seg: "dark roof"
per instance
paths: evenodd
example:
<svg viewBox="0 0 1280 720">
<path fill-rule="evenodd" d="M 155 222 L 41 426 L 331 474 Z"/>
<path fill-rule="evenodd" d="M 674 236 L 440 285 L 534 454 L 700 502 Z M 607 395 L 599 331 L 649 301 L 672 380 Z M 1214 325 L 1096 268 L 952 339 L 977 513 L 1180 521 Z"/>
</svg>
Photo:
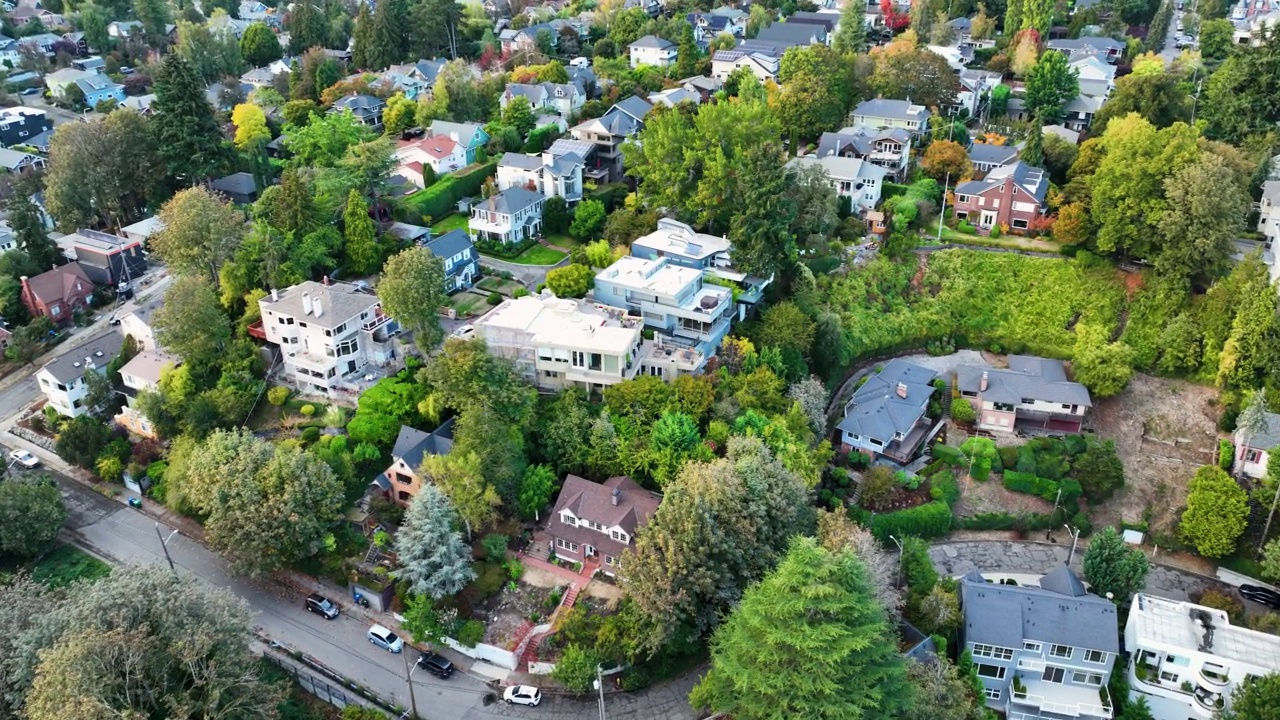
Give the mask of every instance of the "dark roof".
<svg viewBox="0 0 1280 720">
<path fill-rule="evenodd" d="M 214 190 L 230 195 L 252 195 L 257 191 L 253 176 L 246 172 L 237 172 L 210 182 L 210 187 Z"/>
<path fill-rule="evenodd" d="M 1042 588 L 988 583 L 975 571 L 961 579 L 961 592 L 965 627 L 964 634 L 966 643 L 981 643 L 1016 649 L 1021 648 L 1024 640 L 1081 647 L 1116 654 L 1119 650 L 1117 608 L 1110 600 L 1084 592 L 1078 577 L 1069 568 L 1063 566 L 1041 578 Z"/>
<path fill-rule="evenodd" d="M 834 32 L 840 18 L 840 13 L 826 13 L 818 12 L 800 11 L 793 14 L 787 18 L 786 22 L 793 24 L 804 24 L 817 25 L 822 26 L 827 33 Z"/>
<path fill-rule="evenodd" d="M 373 114 L 382 108 L 385 104 L 381 99 L 367 95 L 349 95 L 338 99 L 332 106 L 331 112 L 340 112 L 345 109 L 350 109 L 356 116 L 361 117 Z"/>
<path fill-rule="evenodd" d="M 77 282 L 82 283 L 85 289 L 92 289 L 93 283 L 84 269 L 79 262 L 72 262 L 28 279 L 27 284 L 32 295 L 37 299 L 46 304 L 63 300 L 69 295 L 83 291 L 75 286 Z"/>
<path fill-rule="evenodd" d="M 1280 446 L 1280 414 L 1264 412 L 1264 418 L 1267 426 L 1260 432 L 1253 433 L 1242 439 L 1244 445 L 1255 449 L 1268 450 Z M 1237 435 L 1242 432 L 1238 428 Z"/>
<path fill-rule="evenodd" d="M 980 143 L 974 142 L 968 151 L 968 157 L 974 163 L 983 163 L 999 165 L 1010 163 L 1018 157 L 1018 149 L 1013 146 L 1003 146 L 986 143 Z"/>
<path fill-rule="evenodd" d="M 123 346 L 124 337 L 112 329 L 103 334 L 89 340 L 80 346 L 49 362 L 43 367 L 61 383 L 67 383 L 82 376 L 87 366 L 86 362 L 94 367 L 104 367 L 118 356 Z"/>
<path fill-rule="evenodd" d="M 512 215 L 542 200 L 543 196 L 536 192 L 520 187 L 513 186 L 486 199 L 477 205 L 489 212 L 495 212 L 501 214 Z"/>
<path fill-rule="evenodd" d="M 1044 170 L 1021 161 L 993 168 L 982 180 L 969 181 L 956 186 L 956 192 L 962 194 L 979 194 L 1001 185 L 1004 179 L 1009 178 L 1016 184 L 1020 186 L 1043 204 L 1047 193 L 1049 182 Z"/>
<path fill-rule="evenodd" d="M 474 248 L 472 241 L 468 234 L 460 229 L 454 229 L 426 243 L 426 247 L 436 256 L 445 259 Z"/>
<path fill-rule="evenodd" d="M 937 372 L 895 357 L 878 372 L 870 377 L 856 392 L 846 407 L 845 416 L 838 426 L 841 431 L 891 442 L 896 433 L 908 433 L 926 413 L 928 401 L 935 389 L 930 383 L 937 377 Z"/>
<path fill-rule="evenodd" d="M 759 30 L 755 40 L 776 43 L 782 43 L 792 46 L 799 46 L 813 44 L 815 37 L 819 43 L 826 38 L 826 31 L 823 26 L 805 23 L 778 22 Z"/>
<path fill-rule="evenodd" d="M 638 121 L 643 121 L 644 117 L 652 110 L 653 105 L 646 100 L 634 95 L 633 95 L 618 102 L 604 114 L 607 116 L 615 110 L 626 114 Z"/>
<path fill-rule="evenodd" d="M 663 38 L 653 35 L 645 35 L 632 43 L 627 47 L 652 48 L 661 49 L 674 48 L 675 44 Z"/>
<path fill-rule="evenodd" d="M 973 366 L 962 366 L 957 369 L 957 382 L 961 392 L 980 392 L 983 400 L 1017 405 L 1026 399 L 1091 407 L 1091 401 L 1088 391 L 1083 385 L 1068 380 L 1062 361 L 1029 356 L 1010 355 L 1008 370 Z M 986 392 L 979 391 L 984 373 L 989 380 Z"/>
<path fill-rule="evenodd" d="M 558 517 L 563 510 L 568 510 L 577 518 L 590 520 L 606 528 L 619 527 L 634 538 L 637 530 L 646 524 L 659 507 L 660 499 L 625 476 L 613 477 L 603 483 L 596 483 L 575 475 L 567 475 L 552 514 Z M 607 535 L 583 527 L 572 528 L 556 520 L 550 527 L 552 534 L 577 540 L 578 532 L 591 534 L 582 541 L 599 547 L 607 554 L 618 555 L 625 546 Z"/>
<path fill-rule="evenodd" d="M 878 98 L 864 101 L 854 108 L 853 115 L 858 116 L 865 116 L 881 118 L 891 118 L 907 120 L 916 120 L 927 117 L 929 113 L 927 109 L 917 106 L 913 111 L 913 104 L 905 100 Z"/>
<path fill-rule="evenodd" d="M 821 135 L 816 154 L 819 158 L 831 155 L 841 155 L 851 146 L 857 155 L 866 155 L 874 151 L 875 141 L 882 139 L 889 139 L 905 144 L 910 142 L 910 132 L 900 128 L 875 129 L 862 126 L 856 126 L 836 132 L 825 132 Z"/>
<path fill-rule="evenodd" d="M 453 447 L 453 429 L 455 418 L 451 418 L 431 432 L 425 432 L 406 426 L 401 427 L 392 451 L 392 457 L 401 460 L 416 472 L 426 455 L 446 455 Z"/>
</svg>

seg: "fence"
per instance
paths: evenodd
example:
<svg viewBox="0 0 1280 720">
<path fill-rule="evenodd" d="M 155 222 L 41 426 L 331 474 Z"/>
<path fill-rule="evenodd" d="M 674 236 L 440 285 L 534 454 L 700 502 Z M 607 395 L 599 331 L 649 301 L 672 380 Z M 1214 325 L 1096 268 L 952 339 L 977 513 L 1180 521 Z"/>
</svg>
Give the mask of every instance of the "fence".
<svg viewBox="0 0 1280 720">
<path fill-rule="evenodd" d="M 320 699 L 340 709 L 352 704 L 368 708 L 378 709 L 372 703 L 353 693 L 310 674 L 301 667 L 271 652 L 264 652 L 263 657 L 278 667 L 292 678 L 302 689 Z"/>
</svg>

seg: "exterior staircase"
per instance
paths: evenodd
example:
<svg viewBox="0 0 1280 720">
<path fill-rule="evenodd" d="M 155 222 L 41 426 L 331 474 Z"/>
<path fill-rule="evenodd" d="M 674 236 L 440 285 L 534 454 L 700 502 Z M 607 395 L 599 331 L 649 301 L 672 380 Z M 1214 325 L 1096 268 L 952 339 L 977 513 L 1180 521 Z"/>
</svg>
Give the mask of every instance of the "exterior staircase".
<svg viewBox="0 0 1280 720">
<path fill-rule="evenodd" d="M 579 589 L 577 585 L 570 585 L 568 589 L 563 596 L 560 604 L 560 608 L 567 610 L 573 607 L 579 594 Z"/>
<path fill-rule="evenodd" d="M 530 543 L 523 551 L 524 556 L 543 562 L 550 562 L 549 549 L 545 543 L 535 541 Z"/>
</svg>

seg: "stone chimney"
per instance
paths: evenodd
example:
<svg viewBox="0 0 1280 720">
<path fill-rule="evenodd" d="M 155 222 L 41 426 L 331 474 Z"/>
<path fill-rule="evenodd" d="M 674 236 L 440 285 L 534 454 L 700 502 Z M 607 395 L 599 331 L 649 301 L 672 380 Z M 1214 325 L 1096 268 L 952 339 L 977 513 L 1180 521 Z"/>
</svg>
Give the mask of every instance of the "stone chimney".
<svg viewBox="0 0 1280 720">
<path fill-rule="evenodd" d="M 901 398 L 906 399 L 908 394 L 908 388 L 906 384 L 902 382 L 898 382 L 896 388 L 896 392 L 897 396 Z"/>
<path fill-rule="evenodd" d="M 979 391 L 983 392 L 987 391 L 989 382 L 989 375 L 987 371 L 983 371 L 980 382 Z"/>
</svg>

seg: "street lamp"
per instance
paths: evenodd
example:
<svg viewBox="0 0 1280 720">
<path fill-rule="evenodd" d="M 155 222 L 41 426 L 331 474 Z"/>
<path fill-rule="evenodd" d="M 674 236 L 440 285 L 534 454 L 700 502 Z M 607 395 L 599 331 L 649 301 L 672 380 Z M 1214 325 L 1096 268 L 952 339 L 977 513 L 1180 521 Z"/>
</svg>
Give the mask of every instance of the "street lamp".
<svg viewBox="0 0 1280 720">
<path fill-rule="evenodd" d="M 597 678 L 594 684 L 599 693 L 598 704 L 598 708 L 600 716 L 600 720 L 606 720 L 605 707 L 605 700 L 603 686 L 603 679 L 602 666 L 597 663 Z"/>
<path fill-rule="evenodd" d="M 899 556 L 897 585 L 902 585 L 902 574 L 903 556 L 904 548 L 902 542 L 892 535 L 888 537 L 899 547 Z"/>
<path fill-rule="evenodd" d="M 1070 526 L 1064 523 L 1064 527 L 1068 530 L 1069 535 L 1071 535 L 1073 540 L 1066 563 L 1069 566 L 1073 558 L 1080 535 L 1080 529 L 1074 529 Z"/>
<path fill-rule="evenodd" d="M 416 664 L 411 667 L 408 661 L 408 647 L 406 643 L 401 652 L 402 657 L 405 665 L 406 677 L 410 696 L 412 717 L 419 718 L 416 706 L 416 698 L 413 685 L 412 675 L 416 668 Z"/>
<path fill-rule="evenodd" d="M 176 576 L 176 568 L 168 549 L 167 544 L 173 537 L 179 533 L 179 530 L 175 528 L 167 538 L 162 535 L 159 523 L 155 521 L 155 528 L 157 536 L 160 540 L 165 557 L 172 571 Z"/>
</svg>

